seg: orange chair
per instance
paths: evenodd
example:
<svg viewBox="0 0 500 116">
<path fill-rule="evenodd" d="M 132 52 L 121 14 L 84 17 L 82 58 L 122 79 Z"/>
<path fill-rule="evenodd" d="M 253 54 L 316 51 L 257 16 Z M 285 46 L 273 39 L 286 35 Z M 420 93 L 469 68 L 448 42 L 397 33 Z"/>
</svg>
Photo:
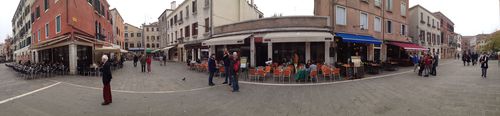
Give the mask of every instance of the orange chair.
<svg viewBox="0 0 500 116">
<path fill-rule="evenodd" d="M 272 70 L 271 66 L 266 66 L 264 70 L 264 71 L 266 74 L 270 74 L 271 72 L 271 68 Z"/>
<path fill-rule="evenodd" d="M 323 77 L 325 81 L 326 77 L 329 77 L 331 81 L 332 79 L 330 68 L 329 68 L 325 66 L 323 66 L 322 69 Z"/>
<path fill-rule="evenodd" d="M 252 77 L 257 78 L 258 76 L 258 74 L 255 68 L 252 68 L 248 70 L 248 76 L 250 79 L 251 81 Z"/>
<path fill-rule="evenodd" d="M 283 77 L 283 84 L 285 82 L 285 78 L 288 77 L 289 82 L 291 82 L 292 68 L 286 68 L 283 72 L 282 79 Z"/>
<path fill-rule="evenodd" d="M 283 70 L 279 68 L 275 68 L 273 73 L 273 77 L 275 81 L 277 76 L 278 80 L 279 81 L 282 75 L 282 72 L 284 72 L 280 70 Z"/>
<path fill-rule="evenodd" d="M 310 75 L 309 75 L 311 79 L 311 81 L 312 83 L 314 78 L 315 79 L 317 83 L 318 80 L 317 75 L 318 71 L 315 69 L 313 70 L 311 70 Z"/>
<path fill-rule="evenodd" d="M 263 82 L 265 79 L 266 74 L 264 69 L 262 68 L 258 68 L 257 71 L 257 75 L 258 79 L 256 80 L 260 80 L 261 76 L 263 79 L 264 77 Z"/>
<path fill-rule="evenodd" d="M 222 78 L 223 73 L 225 76 L 225 68 L 222 66 L 218 68 L 220 78 L 221 76 Z"/>
<path fill-rule="evenodd" d="M 340 69 L 339 68 L 335 68 L 333 69 L 332 70 L 332 78 L 333 78 L 337 77 L 339 80 L 343 80 L 342 79 L 340 75 Z"/>
</svg>

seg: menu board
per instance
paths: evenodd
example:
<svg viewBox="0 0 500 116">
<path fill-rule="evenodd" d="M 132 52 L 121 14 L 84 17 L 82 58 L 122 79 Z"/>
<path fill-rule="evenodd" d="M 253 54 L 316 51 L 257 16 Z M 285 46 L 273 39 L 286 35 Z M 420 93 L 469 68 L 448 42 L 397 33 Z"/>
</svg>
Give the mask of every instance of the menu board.
<svg viewBox="0 0 500 116">
<path fill-rule="evenodd" d="M 246 57 L 241 57 L 240 60 L 240 68 L 247 68 L 247 62 L 248 58 Z"/>
</svg>

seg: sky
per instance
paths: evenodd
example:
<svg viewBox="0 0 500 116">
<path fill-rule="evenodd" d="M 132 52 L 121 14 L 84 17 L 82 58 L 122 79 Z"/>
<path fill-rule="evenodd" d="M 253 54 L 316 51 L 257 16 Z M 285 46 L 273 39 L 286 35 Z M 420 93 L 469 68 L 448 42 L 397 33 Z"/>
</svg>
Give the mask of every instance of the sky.
<svg viewBox="0 0 500 116">
<path fill-rule="evenodd" d="M 419 4 L 423 6 L 432 12 L 440 11 L 443 13 L 455 23 L 455 32 L 465 35 L 474 35 L 484 33 L 490 33 L 500 28 L 500 19 L 499 0 L 476 0 L 472 3 L 471 0 L 410 0 L 409 7 Z M 144 23 L 149 23 L 157 21 L 157 19 L 165 9 L 170 8 L 170 4 L 172 0 L 107 0 L 111 6 L 110 8 L 117 8 L 126 22 L 136 26 L 139 26 Z M 314 0 L 255 0 L 254 2 L 267 18 L 275 14 L 281 14 L 285 16 L 298 15 L 313 15 L 314 5 Z M 3 43 L 7 35 L 12 35 L 11 21 L 20 0 L 2 0 L 2 4 L 0 4 L 0 43 Z M 184 0 L 175 0 L 178 5 Z"/>
</svg>

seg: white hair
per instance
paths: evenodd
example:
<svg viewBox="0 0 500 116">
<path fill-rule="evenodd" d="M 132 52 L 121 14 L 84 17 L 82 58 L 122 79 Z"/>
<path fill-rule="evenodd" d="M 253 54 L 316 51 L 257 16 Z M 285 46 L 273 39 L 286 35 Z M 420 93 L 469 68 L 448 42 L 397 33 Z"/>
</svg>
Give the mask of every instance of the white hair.
<svg viewBox="0 0 500 116">
<path fill-rule="evenodd" d="M 237 56 L 239 54 L 237 52 L 233 52 L 233 56 Z"/>
<path fill-rule="evenodd" d="M 107 55 L 103 55 L 102 58 L 103 63 L 104 62 L 108 61 L 108 56 Z"/>
</svg>

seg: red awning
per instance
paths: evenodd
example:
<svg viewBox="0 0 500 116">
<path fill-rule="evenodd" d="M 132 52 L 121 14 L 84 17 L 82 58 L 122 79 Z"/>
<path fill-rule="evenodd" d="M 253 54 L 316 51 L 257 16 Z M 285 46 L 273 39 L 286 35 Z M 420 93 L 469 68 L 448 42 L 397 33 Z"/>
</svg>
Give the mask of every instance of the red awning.
<svg viewBox="0 0 500 116">
<path fill-rule="evenodd" d="M 389 42 L 389 44 L 401 47 L 405 49 L 406 50 L 418 50 L 425 51 L 429 49 L 420 46 L 416 44 L 410 43 L 394 42 Z"/>
</svg>

